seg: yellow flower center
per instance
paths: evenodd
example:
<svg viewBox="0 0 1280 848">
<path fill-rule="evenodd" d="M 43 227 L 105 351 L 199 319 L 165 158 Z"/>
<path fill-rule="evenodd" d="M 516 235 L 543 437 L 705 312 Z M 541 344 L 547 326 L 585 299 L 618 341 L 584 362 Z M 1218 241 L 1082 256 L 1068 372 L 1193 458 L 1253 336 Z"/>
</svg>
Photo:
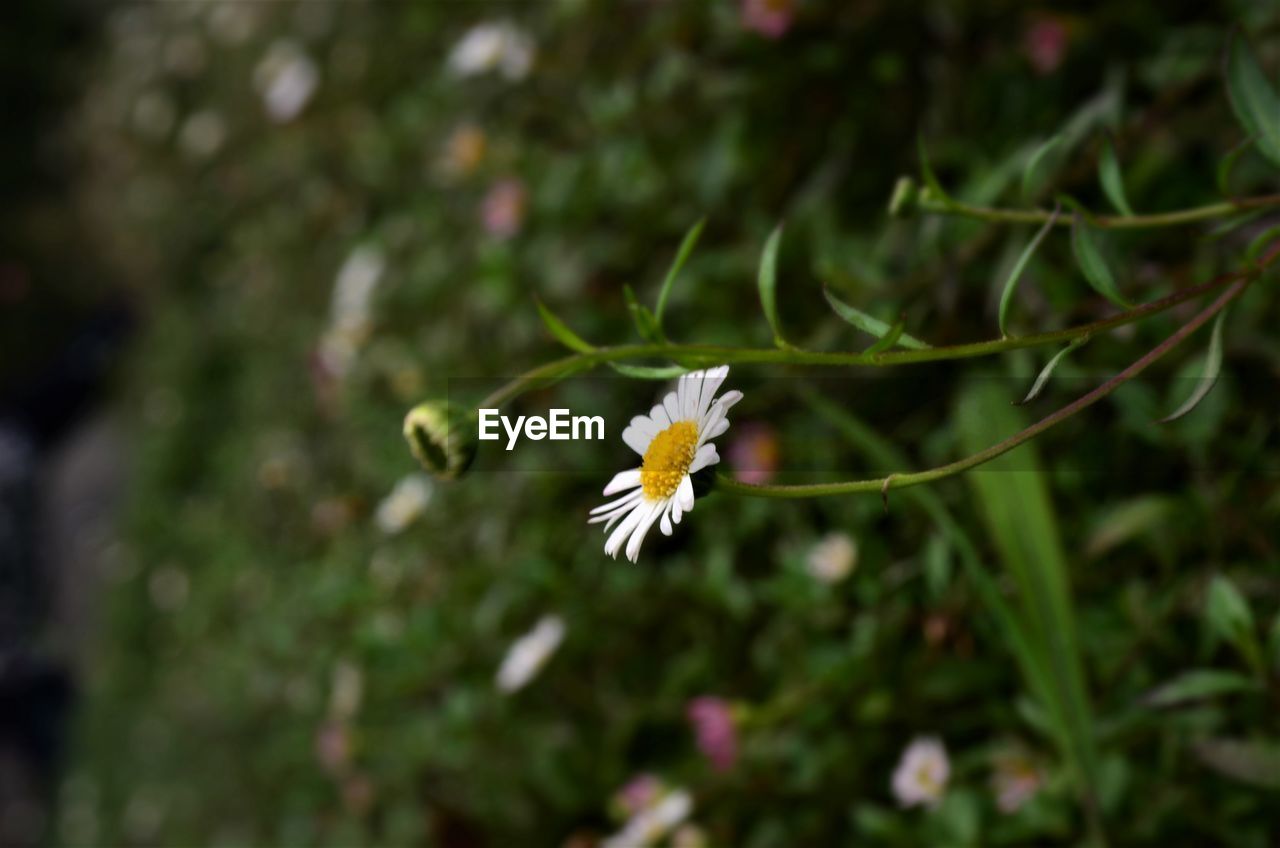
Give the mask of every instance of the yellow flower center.
<svg viewBox="0 0 1280 848">
<path fill-rule="evenodd" d="M 651 501 L 666 498 L 674 494 L 693 461 L 695 454 L 698 434 L 696 424 L 691 421 L 679 421 L 657 434 L 644 454 L 641 471 L 641 479 L 644 496 Z"/>
</svg>

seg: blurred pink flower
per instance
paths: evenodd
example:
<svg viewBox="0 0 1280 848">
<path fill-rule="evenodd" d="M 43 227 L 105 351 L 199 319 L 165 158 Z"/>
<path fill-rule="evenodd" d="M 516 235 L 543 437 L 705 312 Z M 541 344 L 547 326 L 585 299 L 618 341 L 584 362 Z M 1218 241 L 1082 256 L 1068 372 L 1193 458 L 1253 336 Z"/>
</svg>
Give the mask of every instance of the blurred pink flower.
<svg viewBox="0 0 1280 848">
<path fill-rule="evenodd" d="M 736 729 L 729 704 L 721 698 L 710 696 L 702 696 L 691 701 L 687 708 L 686 714 L 695 731 L 698 748 L 717 771 L 731 770 L 737 760 L 738 744 Z"/>
<path fill-rule="evenodd" d="M 1067 27 L 1058 19 L 1046 16 L 1036 17 L 1025 30 L 1023 36 L 1023 48 L 1033 68 L 1041 75 L 1047 75 L 1055 71 L 1061 64 L 1066 52 L 1069 38 Z"/>
<path fill-rule="evenodd" d="M 330 774 L 342 773 L 350 760 L 351 750 L 351 738 L 346 725 L 341 721 L 331 720 L 322 724 L 317 730 L 314 742 L 315 755 L 323 770 Z"/>
<path fill-rule="evenodd" d="M 495 183 L 486 194 L 483 201 L 482 218 L 485 231 L 498 239 L 506 239 L 518 234 L 524 221 L 527 202 L 527 193 L 524 183 L 516 178 L 507 178 Z"/>
<path fill-rule="evenodd" d="M 658 798 L 663 790 L 663 784 L 655 775 L 643 773 L 635 776 L 619 789 L 614 798 L 614 804 L 621 813 L 622 818 L 630 818 L 653 804 Z"/>
<path fill-rule="evenodd" d="M 1044 780 L 1044 775 L 1028 755 L 1022 752 L 1014 751 L 995 756 L 992 783 L 998 809 L 1005 814 L 1016 813 L 1023 805 L 1037 794 Z"/>
<path fill-rule="evenodd" d="M 763 484 L 772 479 L 778 467 L 779 461 L 779 442 L 775 430 L 767 424 L 750 422 L 737 428 L 737 434 L 730 443 L 728 450 L 728 457 L 736 478 L 743 482 L 753 484 Z"/>
<path fill-rule="evenodd" d="M 777 39 L 783 36 L 791 26 L 798 0 L 741 0 L 741 18 L 744 28 L 752 30 L 769 39 Z"/>
</svg>

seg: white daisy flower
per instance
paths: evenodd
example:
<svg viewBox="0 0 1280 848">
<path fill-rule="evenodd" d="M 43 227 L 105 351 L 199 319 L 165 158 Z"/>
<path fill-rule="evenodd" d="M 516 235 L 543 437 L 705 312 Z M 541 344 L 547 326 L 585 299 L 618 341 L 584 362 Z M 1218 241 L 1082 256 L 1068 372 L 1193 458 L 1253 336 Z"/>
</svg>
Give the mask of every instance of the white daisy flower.
<svg viewBox="0 0 1280 848">
<path fill-rule="evenodd" d="M 417 519 L 424 512 L 430 501 L 433 488 L 431 480 L 421 473 L 414 473 L 401 479 L 389 494 L 378 505 L 375 516 L 378 527 L 387 535 L 394 535 L 403 531 Z"/>
<path fill-rule="evenodd" d="M 695 499 L 691 475 L 721 460 L 710 441 L 728 430 L 727 411 L 743 397 L 740 391 L 730 391 L 716 399 L 714 395 L 728 375 L 728 365 L 680 376 L 676 391 L 671 392 L 646 415 L 635 416 L 622 434 L 623 441 L 643 458 L 641 466 L 618 473 L 602 491 L 605 496 L 626 492 L 621 498 L 593 509 L 589 523 L 605 522 L 605 530 L 620 521 L 605 543 L 605 554 L 615 557 L 626 541 L 626 557 L 635 563 L 641 544 L 650 527 L 659 520 L 662 534 L 670 536 L 685 512 L 692 510 Z"/>
<path fill-rule="evenodd" d="M 447 60 L 449 70 L 456 76 L 465 77 L 496 71 L 512 81 L 523 79 L 529 72 L 534 62 L 535 48 L 529 36 L 510 22 L 499 21 L 479 24 L 471 28 L 456 45 Z"/>
<path fill-rule="evenodd" d="M 913 740 L 905 750 L 892 777 L 892 790 L 900 805 L 904 807 L 921 805 L 934 806 L 940 800 L 949 779 L 950 767 L 948 755 L 942 741 L 935 737 L 921 737 Z"/>
<path fill-rule="evenodd" d="M 508 651 L 496 675 L 495 684 L 502 693 L 509 694 L 522 688 L 532 680 L 558 648 L 565 635 L 565 625 L 563 619 L 555 615 L 547 615 L 542 618 L 533 629 L 515 641 Z"/>
</svg>

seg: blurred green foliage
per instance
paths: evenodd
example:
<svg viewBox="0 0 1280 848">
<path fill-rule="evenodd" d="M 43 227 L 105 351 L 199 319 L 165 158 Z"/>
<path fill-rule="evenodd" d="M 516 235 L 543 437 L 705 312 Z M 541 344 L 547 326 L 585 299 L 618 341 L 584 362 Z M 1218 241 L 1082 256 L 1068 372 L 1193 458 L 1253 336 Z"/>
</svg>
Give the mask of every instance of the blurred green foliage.
<svg viewBox="0 0 1280 848">
<path fill-rule="evenodd" d="M 707 225 L 656 319 L 670 339 L 768 346 L 754 280 L 769 231 L 787 221 L 777 258 L 777 321 L 794 345 L 859 350 L 868 341 L 829 312 L 822 291 L 936 344 L 995 337 L 1002 285 L 1035 229 L 931 216 L 889 220 L 884 211 L 897 176 L 918 173 L 915 139 L 923 134 L 941 184 L 964 202 L 1018 207 L 1060 190 L 1101 211 L 1117 193 L 1096 178 L 1109 133 L 1128 202 L 1140 212 L 1216 201 L 1216 164 L 1243 139 L 1218 69 L 1231 26 L 1242 26 L 1274 81 L 1280 62 L 1277 4 L 1132 2 L 1033 8 L 1017 3 L 800 2 L 780 38 L 747 28 L 738 2 L 548 0 L 540 3 L 122 3 L 90 79 L 76 131 L 96 166 L 80 202 L 146 311 L 147 331 L 133 358 L 129 413 L 136 426 L 134 487 L 57 832 L 67 844 L 579 845 L 614 830 L 609 798 L 634 775 L 650 771 L 694 793 L 694 820 L 714 846 L 1079 844 L 1090 807 L 1113 844 L 1275 844 L 1280 558 L 1274 277 L 1249 291 L 1226 325 L 1224 372 L 1215 390 L 1185 420 L 1158 426 L 1200 369 L 1191 349 L 1011 458 L 1013 468 L 879 497 L 783 503 L 707 497 L 671 538 L 650 537 L 637 567 L 608 560 L 585 516 L 609 476 L 630 460 L 614 426 L 654 402 L 655 383 L 576 380 L 524 397 L 517 411 L 543 414 L 551 404 L 606 415 L 610 441 L 490 451 L 467 478 L 432 485 L 425 509 L 406 529 L 384 530 L 378 505 L 416 466 L 399 434 L 404 413 L 425 396 L 474 401 L 478 386 L 560 356 L 539 318 L 534 296 L 592 344 L 634 339 L 624 285 L 653 305 L 681 239 L 703 215 Z M 1022 351 L 982 365 L 944 363 L 881 374 L 735 368 L 729 383 L 747 393 L 733 421 L 769 428 L 786 479 L 938 465 L 1009 434 L 1011 410 L 1052 351 Z M 1142 302 L 1233 268 L 1275 217 L 1108 236 L 1110 267 L 1126 296 Z M 1008 318 L 1011 332 L 1053 329 L 1108 313 L 1075 265 L 1068 234 L 1050 233 L 1023 270 Z M 1139 356 L 1178 326 L 1172 313 L 1095 340 L 1064 360 L 1030 414 L 1051 410 Z M 951 755 L 951 782 L 935 809 L 899 809 L 889 783 L 902 749 L 917 735 L 940 736 Z M 451 73 L 450 53 L 474 24 L 508 20 L 534 47 L 530 69 Z M 503 696 L 492 680 L 509 644 L 548 612 L 567 622 L 564 644 L 528 688 Z M 742 758 L 718 773 L 698 754 L 684 708 L 702 694 L 739 705 Z M 833 530 L 857 539 L 857 570 L 835 585 L 816 581 L 805 564 L 814 543 Z M 1011 813 L 997 806 L 992 764 L 1011 750 L 1035 763 L 1035 795 Z M 1277 172 L 1253 149 L 1231 171 L 1232 192 L 1274 192 Z M 373 277 L 365 303 L 334 307 L 334 280 Z M 1010 620 L 1032 641 L 1021 657 Z"/>
</svg>

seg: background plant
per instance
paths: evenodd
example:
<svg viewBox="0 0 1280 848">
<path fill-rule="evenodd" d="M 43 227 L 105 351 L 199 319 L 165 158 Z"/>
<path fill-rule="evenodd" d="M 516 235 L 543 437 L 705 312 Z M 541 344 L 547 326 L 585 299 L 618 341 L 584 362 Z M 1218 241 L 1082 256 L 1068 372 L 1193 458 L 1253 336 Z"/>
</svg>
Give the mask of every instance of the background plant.
<svg viewBox="0 0 1280 848">
<path fill-rule="evenodd" d="M 398 533 L 379 526 L 374 509 L 415 464 L 397 436 L 405 410 L 461 377 L 514 376 L 554 356 L 532 295 L 583 339 L 651 347 L 631 365 L 671 364 L 664 341 L 766 351 L 778 362 L 734 367 L 747 394 L 735 421 L 768 425 L 786 468 L 882 472 L 944 466 L 1084 393 L 1161 343 L 1205 306 L 1191 300 L 1092 339 L 1063 358 L 1029 410 L 1013 410 L 1057 346 L 911 366 L 907 385 L 878 369 L 831 392 L 808 368 L 763 380 L 802 351 L 863 351 L 876 341 L 833 313 L 824 291 L 890 344 L 868 355 L 907 356 L 910 337 L 936 347 L 1085 326 L 1122 310 L 1109 299 L 1146 303 L 1258 262 L 1277 218 L 1265 204 L 1236 215 L 1229 200 L 1276 192 L 1268 136 L 1221 61 L 1239 24 L 1266 79 L 1276 78 L 1275 10 L 1255 3 L 1179 11 L 1141 2 L 1085 15 L 1000 4 L 853 4 L 805 2 L 777 40 L 747 26 L 736 3 L 553 3 L 503 11 L 537 50 L 527 77 L 447 73 L 449 50 L 494 9 L 446 4 L 161 4 L 120 7 L 84 105 L 79 136 L 99 165 L 81 200 L 149 314 L 131 380 L 138 437 L 136 486 L 110 595 L 112 608 L 58 825 L 66 842 L 551 844 L 612 830 L 607 799 L 637 771 L 691 788 L 698 822 L 714 844 L 1012 844 L 1080 841 L 1269 844 L 1274 797 L 1276 568 L 1274 275 L 1247 286 L 1221 333 L 1224 366 L 1215 389 L 1181 421 L 1156 423 L 1187 399 L 1186 381 L 1135 380 L 1007 459 L 1015 468 L 895 492 L 789 503 L 715 496 L 635 569 L 606 561 L 581 523 L 604 481 L 589 473 L 481 473 L 432 489 L 424 512 Z M 898 810 L 888 780 L 902 748 L 917 734 L 940 734 L 953 758 L 953 779 L 937 810 Z M 566 620 L 566 639 L 535 682 L 509 698 L 493 688 L 505 646 L 550 610 Z M 684 707 L 709 694 L 738 707 L 741 758 L 719 773 L 697 754 Z M 655 383 L 569 381 L 516 402 L 590 402 L 614 422 L 652 401 Z M 1026 747 L 1046 772 L 1041 790 L 1014 814 L 1000 813 L 988 785 L 991 753 Z M 273 66 L 302 55 L 319 81 L 296 115 L 274 121 L 263 102 Z M 834 586 L 815 581 L 804 564 L 812 544 L 834 529 L 857 537 L 858 569 Z M 1154 376 L 1201 375 L 1209 327 L 1153 367 Z M 332 286 L 342 267 L 378 278 L 361 308 L 335 311 Z M 1151 230 L 1097 226 L 1117 217 L 1219 207 Z M 760 321 L 757 284 L 763 246 L 777 250 L 770 321 Z M 616 446 L 584 444 L 562 455 L 569 470 L 611 464 Z M 704 215 L 706 222 L 673 287 L 663 285 L 679 243 Z M 918 175 L 899 197 L 900 219 L 884 214 L 898 174 Z"/>
</svg>

